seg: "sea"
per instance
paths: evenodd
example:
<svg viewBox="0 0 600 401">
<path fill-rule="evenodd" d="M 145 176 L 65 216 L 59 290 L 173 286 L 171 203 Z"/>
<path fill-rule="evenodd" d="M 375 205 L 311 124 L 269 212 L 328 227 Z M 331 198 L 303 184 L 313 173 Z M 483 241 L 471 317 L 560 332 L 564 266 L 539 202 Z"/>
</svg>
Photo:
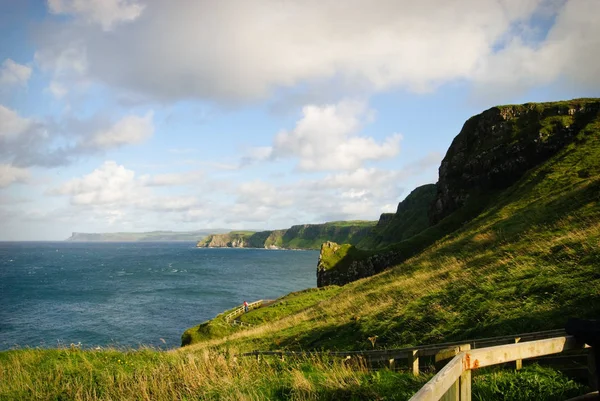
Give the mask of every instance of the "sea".
<svg viewBox="0 0 600 401">
<path fill-rule="evenodd" d="M 131 242 L 127 243 L 81 242 L 0 242 L 0 350 L 29 347 L 45 348 L 76 345 L 85 348 L 108 347 L 126 348 L 148 346 L 164 349 L 179 347 L 185 330 L 240 304 L 261 299 L 275 299 L 290 292 L 316 286 L 317 251 L 269 250 L 260 249 L 196 248 L 193 242 Z"/>
</svg>

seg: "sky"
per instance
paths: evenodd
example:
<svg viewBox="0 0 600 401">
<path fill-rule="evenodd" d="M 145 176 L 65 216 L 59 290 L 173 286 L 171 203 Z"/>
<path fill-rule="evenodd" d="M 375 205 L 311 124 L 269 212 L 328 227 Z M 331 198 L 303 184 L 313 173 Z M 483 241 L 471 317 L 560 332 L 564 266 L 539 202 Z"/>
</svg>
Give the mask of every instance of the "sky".
<svg viewBox="0 0 600 401">
<path fill-rule="evenodd" d="M 466 119 L 496 105 L 600 96 L 600 0 L 220 0 L 0 0 L 0 241 L 64 240 L 74 232 L 100 232 L 168 230 L 183 231 L 211 228 L 274 229 L 300 224 L 342 220 L 377 220 L 382 212 L 391 212 L 415 187 L 437 181 L 439 164 Z"/>
</svg>

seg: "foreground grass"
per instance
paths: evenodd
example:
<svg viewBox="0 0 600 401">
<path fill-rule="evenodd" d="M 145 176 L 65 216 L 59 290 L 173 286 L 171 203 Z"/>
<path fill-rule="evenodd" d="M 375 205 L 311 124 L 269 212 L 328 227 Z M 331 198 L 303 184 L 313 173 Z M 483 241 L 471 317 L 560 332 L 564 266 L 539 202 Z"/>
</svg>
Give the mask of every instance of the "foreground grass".
<svg viewBox="0 0 600 401">
<path fill-rule="evenodd" d="M 348 364 L 339 360 L 315 357 L 282 361 L 276 358 L 269 358 L 258 361 L 253 358 L 236 358 L 232 352 L 161 352 L 152 350 L 124 351 L 113 350 L 87 351 L 67 349 L 39 350 L 28 349 L 0 352 L 0 400 L 224 400 L 407 400 L 432 376 L 426 375 L 415 377 L 407 373 L 398 373 L 387 370 L 369 371 L 359 363 Z M 488 371 L 473 378 L 473 400 L 561 400 L 584 393 L 587 389 L 553 370 L 532 366 L 519 371 Z"/>
</svg>

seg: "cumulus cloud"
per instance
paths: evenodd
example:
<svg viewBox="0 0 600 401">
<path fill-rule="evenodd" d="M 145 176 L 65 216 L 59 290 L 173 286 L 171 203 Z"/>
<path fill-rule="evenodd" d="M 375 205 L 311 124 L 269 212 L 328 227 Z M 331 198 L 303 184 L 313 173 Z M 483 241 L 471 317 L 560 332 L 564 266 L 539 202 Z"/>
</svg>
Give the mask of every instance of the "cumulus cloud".
<svg viewBox="0 0 600 401">
<path fill-rule="evenodd" d="M 119 0 L 48 0 L 48 7 L 50 12 L 56 14 L 67 14 L 79 17 L 90 23 L 100 24 L 105 31 L 111 30 L 115 24 L 133 21 L 140 16 L 144 8 L 144 6 L 136 1 Z"/>
<path fill-rule="evenodd" d="M 79 14 L 100 23 L 106 28 L 119 21 L 135 20 L 118 31 L 118 35 L 79 24 L 49 29 L 39 35 L 40 51 L 47 59 L 60 58 L 64 50 L 75 46 L 67 38 L 76 38 L 87 66 L 86 73 L 92 79 L 155 99 L 177 99 L 200 98 L 226 102 L 250 100 L 265 97 L 277 89 L 335 81 L 348 90 L 368 92 L 401 88 L 416 92 L 430 91 L 445 83 L 456 80 L 472 81 L 483 86 L 491 82 L 503 86 L 506 78 L 517 85 L 552 81 L 562 77 L 598 85 L 598 24 L 593 23 L 600 6 L 596 0 L 557 2 L 546 0 L 463 0 L 448 2 L 433 0 L 414 1 L 381 0 L 366 2 L 361 0 L 335 1 L 274 2 L 270 0 L 216 2 L 207 0 L 183 2 L 146 1 L 142 19 L 140 4 L 126 1 L 88 2 L 81 0 L 52 0 L 50 10 Z M 553 13 L 540 24 L 536 15 L 549 10 Z M 531 31 L 542 31 L 533 41 Z M 99 12 L 100 4 L 109 11 Z M 515 60 L 507 66 L 504 59 Z"/>
<path fill-rule="evenodd" d="M 153 134 L 153 112 L 147 112 L 144 116 L 128 115 L 115 122 L 108 121 L 104 118 L 92 118 L 88 120 L 68 120 L 60 124 L 50 119 L 41 120 L 19 116 L 17 112 L 4 106 L 0 105 L 0 162 L 7 162 L 18 167 L 40 166 L 53 167 L 71 164 L 75 160 L 84 155 L 95 154 L 130 144 L 136 144 L 145 140 Z"/>
<path fill-rule="evenodd" d="M 71 203 L 77 205 L 85 205 L 110 204 L 120 202 L 129 202 L 144 197 L 145 193 L 135 179 L 135 172 L 127 169 L 113 161 L 107 161 L 103 165 L 84 177 L 71 180 L 52 192 L 52 194 L 67 195 L 71 195 Z"/>
<path fill-rule="evenodd" d="M 20 182 L 24 182 L 28 180 L 30 176 L 28 170 L 12 166 L 8 164 L 0 164 L 0 188 L 4 188 L 7 187 L 13 183 Z"/>
<path fill-rule="evenodd" d="M 133 115 L 129 115 L 124 117 L 118 121 L 111 127 L 107 130 L 102 130 L 97 132 L 83 144 L 88 147 L 103 149 L 107 149 L 129 144 L 141 143 L 152 135 L 154 131 L 153 121 L 153 112 L 149 112 L 143 117 Z"/>
<path fill-rule="evenodd" d="M 361 167 L 364 162 L 371 160 L 380 160 L 394 157 L 400 152 L 401 134 L 394 134 L 388 137 L 381 143 L 377 143 L 373 138 L 357 135 L 363 125 L 371 119 L 373 113 L 366 106 L 365 102 L 349 101 L 343 101 L 339 103 L 321 106 L 309 105 L 302 108 L 303 116 L 296 124 L 295 128 L 290 131 L 281 131 L 275 137 L 271 148 L 256 148 L 255 153 L 249 158 L 274 160 L 292 157 L 299 159 L 298 169 L 308 171 L 349 170 Z"/>
<path fill-rule="evenodd" d="M 21 85 L 25 85 L 29 79 L 32 72 L 32 68 L 28 66 L 16 63 L 11 59 L 6 59 L 3 63 L 0 69 L 0 87 L 4 86 Z"/>
<path fill-rule="evenodd" d="M 134 171 L 113 161 L 105 161 L 102 165 L 90 173 L 79 178 L 75 178 L 49 191 L 50 195 L 64 195 L 69 196 L 71 205 L 86 206 L 98 208 L 107 208 L 111 213 L 116 209 L 140 208 L 148 210 L 163 211 L 188 209 L 198 204 L 198 198 L 187 196 L 160 196 L 150 188 L 154 186 L 175 186 L 189 184 L 192 180 L 198 180 L 199 174 L 195 171 L 178 174 L 162 174 L 153 177 L 149 175 L 138 177 Z"/>
</svg>

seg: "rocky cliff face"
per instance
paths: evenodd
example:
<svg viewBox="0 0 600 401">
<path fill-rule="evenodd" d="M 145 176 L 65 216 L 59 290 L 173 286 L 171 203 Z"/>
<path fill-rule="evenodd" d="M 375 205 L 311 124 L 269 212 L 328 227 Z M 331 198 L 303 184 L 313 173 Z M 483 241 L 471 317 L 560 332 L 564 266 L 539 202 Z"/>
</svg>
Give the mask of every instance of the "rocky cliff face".
<svg viewBox="0 0 600 401">
<path fill-rule="evenodd" d="M 364 254 L 360 254 L 361 251 L 349 244 L 339 244 L 332 242 L 327 242 L 322 244 L 319 260 L 317 266 L 317 287 L 322 287 L 330 285 L 342 285 L 362 278 L 371 276 L 398 262 L 400 254 L 399 252 L 389 251 L 370 255 Z"/>
<path fill-rule="evenodd" d="M 198 242 L 197 247 L 228 247 L 251 248 L 284 249 L 319 249 L 322 243 L 328 240 L 356 244 L 375 227 L 375 222 L 365 221 L 351 221 L 349 222 L 333 222 L 318 224 L 295 225 L 287 229 L 256 232 L 232 232 L 228 234 L 210 235 L 203 240 Z"/>
<path fill-rule="evenodd" d="M 241 248 L 248 247 L 247 242 L 248 244 L 247 238 L 248 234 L 228 233 L 230 234 L 214 234 L 208 236 L 197 244 L 197 247 L 216 248 L 224 247 L 237 248 Z"/>
<path fill-rule="evenodd" d="M 439 169 L 439 179 L 436 198 L 430 210 L 430 221 L 433 225 L 462 206 L 473 192 L 507 188 L 515 182 L 529 169 L 547 160 L 572 141 L 576 134 L 599 112 L 600 104 L 599 99 L 576 99 L 571 101 L 494 107 L 469 119 L 452 143 Z"/>
<path fill-rule="evenodd" d="M 569 101 L 494 107 L 466 121 L 461 131 L 452 143 L 439 169 L 439 181 L 431 194 L 429 205 L 429 221 L 411 237 L 392 235 L 387 238 L 397 238 L 397 243 L 391 243 L 383 238 L 382 232 L 390 232 L 394 220 L 385 223 L 382 230 L 358 244 L 359 247 L 381 249 L 380 251 L 360 252 L 357 248 L 334 244 L 322 249 L 321 256 L 317 269 L 317 274 L 319 285 L 342 284 L 371 275 L 398 264 L 457 229 L 484 210 L 486 206 L 486 194 L 500 191 L 516 183 L 528 170 L 543 163 L 574 141 L 577 136 L 584 133 L 594 135 L 596 131 L 586 131 L 589 123 L 600 119 L 600 99 L 577 99 Z M 401 212 L 400 204 L 396 216 Z"/>
</svg>

